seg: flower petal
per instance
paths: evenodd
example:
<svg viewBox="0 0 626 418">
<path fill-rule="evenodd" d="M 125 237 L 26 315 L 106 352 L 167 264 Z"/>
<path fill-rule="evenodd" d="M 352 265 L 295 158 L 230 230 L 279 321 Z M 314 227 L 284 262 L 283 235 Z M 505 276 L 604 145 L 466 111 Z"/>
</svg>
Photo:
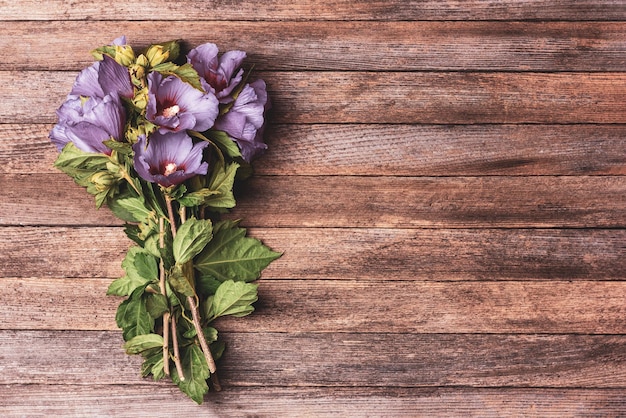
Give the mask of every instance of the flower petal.
<svg viewBox="0 0 626 418">
<path fill-rule="evenodd" d="M 104 54 L 103 59 L 100 63 L 98 71 L 98 80 L 105 94 L 115 93 L 122 97 L 131 98 L 134 96 L 134 90 L 132 85 L 128 68 L 123 66 L 108 56 Z"/>
</svg>

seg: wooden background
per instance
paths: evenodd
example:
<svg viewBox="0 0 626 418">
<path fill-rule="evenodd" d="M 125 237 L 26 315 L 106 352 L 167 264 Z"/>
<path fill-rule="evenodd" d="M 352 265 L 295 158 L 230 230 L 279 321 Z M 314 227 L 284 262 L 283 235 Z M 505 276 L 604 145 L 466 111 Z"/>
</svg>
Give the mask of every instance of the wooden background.
<svg viewBox="0 0 626 418">
<path fill-rule="evenodd" d="M 349 0 L 194 1 L 132 0 L 107 2 L 0 0 L 0 411 L 3 416 L 189 416 L 623 416 L 626 411 L 626 49 L 626 1 L 598 0 L 541 1 Z M 129 244 L 118 221 L 106 210 L 95 211 L 91 197 L 51 166 L 57 153 L 46 137 L 78 71 L 93 61 L 88 51 L 122 34 L 136 47 L 180 37 L 193 46 L 206 42 L 250 52 L 248 61 L 267 82 L 274 105 L 267 141 L 271 150 L 256 163 L 256 176 L 243 188 L 235 214 L 254 236 L 285 255 L 268 268 L 259 282 L 260 300 L 254 315 L 218 324 L 229 348 L 218 366 L 224 392 L 210 394 L 202 406 L 195 405 L 168 382 L 155 383 L 139 378 L 140 358 L 126 356 L 114 318 L 119 299 L 104 296 L 108 283 L 122 273 L 120 263 Z"/>
</svg>

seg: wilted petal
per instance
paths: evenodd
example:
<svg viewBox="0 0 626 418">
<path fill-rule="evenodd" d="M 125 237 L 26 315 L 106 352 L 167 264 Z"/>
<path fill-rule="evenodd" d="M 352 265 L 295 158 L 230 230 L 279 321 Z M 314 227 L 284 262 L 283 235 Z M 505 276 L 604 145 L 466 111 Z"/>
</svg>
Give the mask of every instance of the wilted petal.
<svg viewBox="0 0 626 418">
<path fill-rule="evenodd" d="M 184 132 L 179 132 L 163 134 L 156 132 L 151 135 L 147 145 L 145 136 L 140 136 L 137 143 L 133 145 L 135 168 L 138 174 L 144 179 L 150 182 L 157 183 L 164 187 L 168 187 L 179 184 L 196 175 L 206 175 L 208 168 L 208 164 L 202 161 L 204 147 L 208 146 L 208 142 L 201 142 L 194 145 L 192 139 Z"/>
</svg>

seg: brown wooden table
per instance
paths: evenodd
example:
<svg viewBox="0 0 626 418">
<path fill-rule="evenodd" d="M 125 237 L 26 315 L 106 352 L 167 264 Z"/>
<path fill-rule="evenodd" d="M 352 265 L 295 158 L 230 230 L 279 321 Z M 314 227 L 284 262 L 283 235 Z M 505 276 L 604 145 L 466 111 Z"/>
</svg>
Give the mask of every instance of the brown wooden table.
<svg viewBox="0 0 626 418">
<path fill-rule="evenodd" d="M 626 412 L 626 50 L 626 1 L 444 1 L 214 1 L 0 1 L 0 414 L 4 416 L 578 416 L 624 416 Z M 242 217 L 251 234 L 285 255 L 262 275 L 256 313 L 244 319 L 222 321 L 218 326 L 229 347 L 219 366 L 224 392 L 209 394 L 204 405 L 197 406 L 168 382 L 157 383 L 139 378 L 140 358 L 126 356 L 114 319 L 119 299 L 103 296 L 110 281 L 122 274 L 120 263 L 129 244 L 118 221 L 105 209 L 96 212 L 91 197 L 51 166 L 57 154 L 46 137 L 78 71 L 93 61 L 88 51 L 123 34 L 137 47 L 180 37 L 190 46 L 213 41 L 223 49 L 246 49 L 258 75 L 267 80 L 274 106 L 267 139 L 270 149 L 255 165 L 256 175 L 243 187 L 234 217 Z"/>
</svg>

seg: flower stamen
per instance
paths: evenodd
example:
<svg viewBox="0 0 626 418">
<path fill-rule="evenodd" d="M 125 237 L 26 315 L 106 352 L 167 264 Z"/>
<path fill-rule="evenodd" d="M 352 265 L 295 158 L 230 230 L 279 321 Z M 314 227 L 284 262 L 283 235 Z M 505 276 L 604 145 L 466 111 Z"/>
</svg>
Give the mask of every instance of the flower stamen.
<svg viewBox="0 0 626 418">
<path fill-rule="evenodd" d="M 166 108 L 163 110 L 162 115 L 167 118 L 170 118 L 176 116 L 180 111 L 180 107 L 177 105 L 173 105 L 173 106 Z"/>
<path fill-rule="evenodd" d="M 175 163 L 171 162 L 171 163 L 166 164 L 164 173 L 163 174 L 163 175 L 168 176 L 177 171 L 177 166 Z"/>
</svg>

